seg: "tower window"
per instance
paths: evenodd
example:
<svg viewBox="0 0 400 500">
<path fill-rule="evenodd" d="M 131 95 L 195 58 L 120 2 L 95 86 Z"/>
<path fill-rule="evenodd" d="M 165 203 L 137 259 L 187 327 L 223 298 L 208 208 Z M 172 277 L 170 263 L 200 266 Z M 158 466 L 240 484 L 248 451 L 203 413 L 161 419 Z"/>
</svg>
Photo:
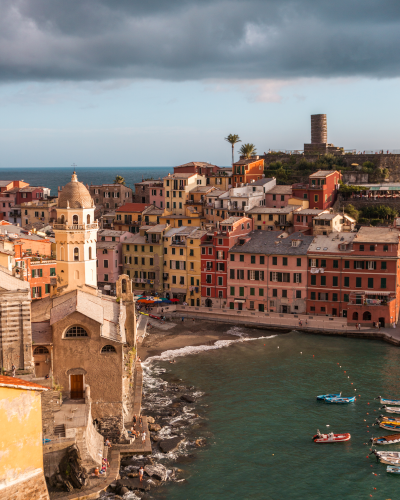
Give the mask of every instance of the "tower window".
<svg viewBox="0 0 400 500">
<path fill-rule="evenodd" d="M 88 214 L 87 217 L 87 224 L 90 224 L 90 214 Z"/>
<path fill-rule="evenodd" d="M 78 224 L 78 215 L 74 215 L 73 218 L 73 224 Z"/>
<path fill-rule="evenodd" d="M 79 248 L 75 247 L 74 250 L 74 261 L 79 261 Z"/>
<path fill-rule="evenodd" d="M 101 353 L 109 352 L 116 353 L 116 350 L 114 346 L 110 345 L 106 345 L 101 349 Z"/>
<path fill-rule="evenodd" d="M 43 346 L 39 346 L 37 347 L 36 347 L 33 354 L 35 355 L 40 354 L 49 354 L 49 352 L 47 348 Z"/>
</svg>

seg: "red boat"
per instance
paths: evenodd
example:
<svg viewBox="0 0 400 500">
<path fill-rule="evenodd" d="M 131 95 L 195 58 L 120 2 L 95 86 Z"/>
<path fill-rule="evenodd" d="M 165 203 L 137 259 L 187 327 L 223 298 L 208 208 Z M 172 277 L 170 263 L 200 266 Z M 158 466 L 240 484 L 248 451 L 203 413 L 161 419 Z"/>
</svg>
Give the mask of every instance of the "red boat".
<svg viewBox="0 0 400 500">
<path fill-rule="evenodd" d="M 351 439 L 351 435 L 348 433 L 336 434 L 332 433 L 326 434 L 321 434 L 318 429 L 316 436 L 315 434 L 313 437 L 313 441 L 316 443 L 331 443 L 348 441 Z"/>
</svg>

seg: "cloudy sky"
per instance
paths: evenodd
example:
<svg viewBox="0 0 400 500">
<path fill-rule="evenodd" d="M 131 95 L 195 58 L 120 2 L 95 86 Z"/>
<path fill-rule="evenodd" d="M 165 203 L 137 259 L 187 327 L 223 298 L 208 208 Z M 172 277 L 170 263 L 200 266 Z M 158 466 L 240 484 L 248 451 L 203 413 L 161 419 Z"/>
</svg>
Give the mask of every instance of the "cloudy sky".
<svg viewBox="0 0 400 500">
<path fill-rule="evenodd" d="M 67 166 L 74 162 L 81 166 L 145 166 L 172 165 L 194 160 L 226 165 L 230 163 L 230 149 L 223 139 L 229 133 L 238 133 L 243 142 L 254 142 L 261 153 L 270 149 L 299 149 L 310 140 L 310 113 L 328 113 L 328 140 L 347 149 L 400 149 L 398 120 L 400 76 L 400 2 L 392 0 L 58 0 L 0 0 L 0 167 Z"/>
</svg>

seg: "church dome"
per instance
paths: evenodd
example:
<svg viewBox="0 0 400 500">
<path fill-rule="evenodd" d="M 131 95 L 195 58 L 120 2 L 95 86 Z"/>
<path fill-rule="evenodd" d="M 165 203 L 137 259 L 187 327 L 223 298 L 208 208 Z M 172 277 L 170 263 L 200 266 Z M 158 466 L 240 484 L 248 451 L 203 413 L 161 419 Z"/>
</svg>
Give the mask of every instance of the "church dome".
<svg viewBox="0 0 400 500">
<path fill-rule="evenodd" d="M 58 208 L 93 208 L 93 201 L 88 190 L 82 182 L 78 182 L 77 176 L 75 171 L 74 171 L 70 182 L 65 185 L 59 195 L 58 204 Z"/>
</svg>

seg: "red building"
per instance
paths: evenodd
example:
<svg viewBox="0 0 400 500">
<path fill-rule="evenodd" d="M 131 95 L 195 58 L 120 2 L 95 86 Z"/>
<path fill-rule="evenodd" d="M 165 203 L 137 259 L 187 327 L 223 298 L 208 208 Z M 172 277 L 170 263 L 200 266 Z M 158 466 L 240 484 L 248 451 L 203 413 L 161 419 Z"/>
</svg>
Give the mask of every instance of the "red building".
<svg viewBox="0 0 400 500">
<path fill-rule="evenodd" d="M 223 307 L 227 299 L 227 266 L 228 252 L 237 242 L 240 238 L 245 236 L 253 230 L 253 223 L 252 219 L 245 217 L 231 217 L 221 222 L 218 230 L 208 233 L 205 239 L 201 244 L 201 305 L 208 307 Z"/>
<path fill-rule="evenodd" d="M 233 168 L 232 187 L 239 187 L 243 184 L 249 184 L 262 178 L 264 173 L 264 161 L 257 156 L 252 158 L 242 158 L 237 162 L 233 163 Z"/>
<path fill-rule="evenodd" d="M 189 162 L 189 163 L 174 167 L 174 174 L 190 173 L 195 174 L 203 175 L 207 177 L 212 174 L 216 174 L 220 169 L 218 166 L 205 162 Z"/>
<path fill-rule="evenodd" d="M 15 275 L 22 278 L 30 283 L 32 300 L 38 299 L 50 296 L 52 287 L 56 287 L 56 261 L 50 258 L 32 256 L 23 251 L 22 244 L 18 243 L 14 244 L 15 258 L 15 262 L 18 269 Z"/>
<path fill-rule="evenodd" d="M 17 195 L 16 200 L 17 205 L 23 203 L 41 200 L 46 199 L 50 191 L 49 188 L 29 186 L 25 187 L 19 188 L 14 188 L 9 192 L 16 190 Z"/>
<path fill-rule="evenodd" d="M 347 318 L 347 322 L 354 325 L 359 323 L 363 326 L 371 326 L 379 321 L 383 327 L 398 321 L 399 305 L 398 281 L 400 273 L 398 268 L 399 254 L 399 234 L 396 230 L 389 228 L 362 227 L 358 233 L 340 233 L 316 236 L 308 251 L 308 280 L 307 313 L 313 315 L 339 316 Z"/>
<path fill-rule="evenodd" d="M 342 177 L 341 173 L 337 171 L 319 171 L 310 175 L 308 184 L 297 183 L 292 186 L 293 197 L 309 200 L 309 208 L 314 209 L 326 209 L 331 207 L 336 202 L 339 181 Z"/>
</svg>

